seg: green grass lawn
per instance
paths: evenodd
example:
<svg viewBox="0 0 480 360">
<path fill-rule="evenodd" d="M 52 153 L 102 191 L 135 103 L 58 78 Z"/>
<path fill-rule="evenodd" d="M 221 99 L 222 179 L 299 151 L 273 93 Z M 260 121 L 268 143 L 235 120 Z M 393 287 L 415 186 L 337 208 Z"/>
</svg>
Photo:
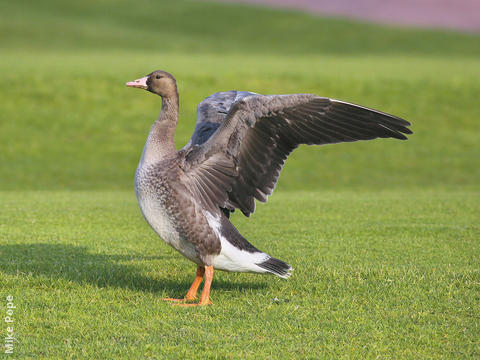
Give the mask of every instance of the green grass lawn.
<svg viewBox="0 0 480 360">
<path fill-rule="evenodd" d="M 480 161 L 478 122 L 480 115 L 480 36 L 455 32 L 396 28 L 252 7 L 192 1 L 21 1 L 1 2 L 0 21 L 0 251 L 0 320 L 5 317 L 6 295 L 13 295 L 16 308 L 14 315 L 17 340 L 12 358 L 258 358 L 406 358 L 480 358 Z M 213 285 L 213 307 L 181 310 L 159 300 L 166 296 L 183 296 L 193 279 L 196 267 L 164 244 L 142 219 L 133 195 L 133 175 L 149 128 L 160 110 L 160 97 L 125 87 L 125 83 L 157 69 L 169 70 L 177 77 L 180 93 L 180 120 L 175 142 L 181 147 L 189 140 L 195 121 L 197 103 L 215 91 L 237 89 L 267 94 L 307 92 L 338 98 L 389 112 L 411 121 L 414 133 L 406 143 L 389 139 L 360 143 L 300 148 L 289 158 L 274 196 L 248 220 L 236 213 L 233 222 L 260 249 L 290 263 L 296 269 L 289 281 L 267 276 L 216 272 Z"/>
<path fill-rule="evenodd" d="M 237 216 L 236 222 L 245 235 L 261 249 L 289 262 L 296 269 L 288 281 L 270 276 L 216 272 L 212 293 L 214 305 L 206 308 L 178 308 L 162 301 L 160 297 L 183 296 L 194 276 L 195 266 L 159 240 L 145 224 L 138 212 L 132 192 L 14 192 L 3 195 L 0 255 L 1 288 L 14 296 L 18 355 L 54 358 L 286 358 L 474 358 L 480 354 L 478 334 L 480 257 L 478 218 L 480 205 L 474 192 L 397 191 L 393 192 L 284 192 L 273 197 L 269 206 L 260 206 L 253 222 Z"/>
</svg>

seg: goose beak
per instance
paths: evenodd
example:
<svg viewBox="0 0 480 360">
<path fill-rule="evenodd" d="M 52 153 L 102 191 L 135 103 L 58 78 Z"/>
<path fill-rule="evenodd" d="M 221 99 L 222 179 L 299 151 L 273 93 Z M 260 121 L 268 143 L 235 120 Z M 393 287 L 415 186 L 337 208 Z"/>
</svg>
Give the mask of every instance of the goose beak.
<svg viewBox="0 0 480 360">
<path fill-rule="evenodd" d="M 129 87 L 139 88 L 143 89 L 147 89 L 147 81 L 148 77 L 142 77 L 142 78 L 129 82 L 126 83 L 126 86 Z"/>
</svg>

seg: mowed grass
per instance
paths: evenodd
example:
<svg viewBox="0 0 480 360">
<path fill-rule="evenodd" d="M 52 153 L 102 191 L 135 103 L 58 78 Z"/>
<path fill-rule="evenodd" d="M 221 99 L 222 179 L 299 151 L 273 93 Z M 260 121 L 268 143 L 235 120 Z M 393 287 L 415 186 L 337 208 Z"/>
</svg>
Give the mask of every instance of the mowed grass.
<svg viewBox="0 0 480 360">
<path fill-rule="evenodd" d="M 176 139 L 179 148 L 187 143 L 195 125 L 197 103 L 214 92 L 234 89 L 269 94 L 308 92 L 349 101 L 389 112 L 411 121 L 415 135 L 407 142 L 389 140 L 301 149 L 290 158 L 285 171 L 279 183 L 279 190 L 338 188 L 386 189 L 412 187 L 477 187 L 480 176 L 477 121 L 480 117 L 478 98 L 480 91 L 480 36 L 425 30 L 398 29 L 315 17 L 308 15 L 241 6 L 183 1 L 176 2 L 144 0 L 134 2 L 88 1 L 79 3 L 51 0 L 44 2 L 15 1 L 2 4 L 8 11 L 0 11 L 0 22 L 5 38 L 0 44 L 1 99 L 2 103 L 0 140 L 2 163 L 0 170 L 0 190 L 47 189 L 130 189 L 134 170 L 149 129 L 160 110 L 160 97 L 125 87 L 125 83 L 160 68 L 171 72 L 177 77 L 180 94 L 180 119 Z"/>
<path fill-rule="evenodd" d="M 162 301 L 161 297 L 183 297 L 194 276 L 195 266 L 181 257 L 153 234 L 137 211 L 134 196 L 129 192 L 14 192 L 3 195 L 0 256 L 1 288 L 13 296 L 17 308 L 14 313 L 17 342 L 14 347 L 18 357 L 57 358 L 276 358 L 474 358 L 480 355 L 478 332 L 480 289 L 480 255 L 478 217 L 480 206 L 475 194 L 467 192 L 283 192 L 272 198 L 270 204 L 259 208 L 253 222 L 236 216 L 236 222 L 243 233 L 261 249 L 289 262 L 296 269 L 288 281 L 270 276 L 216 272 L 212 293 L 214 305 L 206 308 L 178 308 Z"/>
<path fill-rule="evenodd" d="M 130 189 L 134 170 L 150 127 L 160 111 L 160 98 L 147 92 L 124 87 L 125 81 L 135 79 L 157 68 L 168 69 L 177 76 L 180 90 L 180 119 L 176 137 L 178 148 L 187 143 L 195 124 L 197 103 L 218 90 L 245 89 L 267 94 L 309 92 L 341 99 L 387 111 L 411 121 L 414 134 L 408 142 L 386 140 L 298 149 L 285 165 L 298 171 L 284 171 L 278 188 L 284 190 L 330 188 L 350 188 L 385 189 L 411 187 L 477 187 L 480 176 L 477 124 L 480 114 L 477 96 L 480 92 L 480 60 L 467 58 L 458 60 L 375 57 L 298 57 L 294 59 L 244 55 L 241 59 L 227 54 L 220 59 L 214 56 L 154 55 L 143 52 L 137 54 L 38 54 L 33 68 L 30 58 L 7 55 L 1 59 L 7 70 L 6 81 L 0 85 L 3 102 L 1 142 L 4 167 L 0 167 L 0 182 L 2 190 L 41 189 Z"/>
<path fill-rule="evenodd" d="M 478 120 L 480 116 L 480 36 L 440 31 L 386 27 L 254 7 L 192 1 L 27 1 L 3 2 L 0 14 L 0 75 L 0 318 L 4 317 L 7 294 L 14 295 L 15 358 L 334 358 L 480 358 L 480 236 L 479 225 L 480 181 Z M 394 114 L 411 121 L 414 133 L 407 142 L 388 140 L 297 149 L 289 159 L 273 197 L 248 220 L 237 213 L 232 219 L 242 233 L 262 250 L 290 263 L 296 269 L 288 281 L 268 276 L 216 272 L 212 295 L 215 306 L 183 310 L 160 301 L 163 296 L 183 297 L 193 278 L 196 267 L 162 242 L 142 219 L 133 195 L 133 176 L 148 130 L 160 110 L 160 98 L 123 84 L 157 69 L 171 71 L 177 77 L 180 93 L 180 119 L 175 141 L 180 148 L 189 140 L 195 121 L 197 103 L 216 91 L 236 89 L 268 94 L 308 92 L 354 102 Z"/>
</svg>

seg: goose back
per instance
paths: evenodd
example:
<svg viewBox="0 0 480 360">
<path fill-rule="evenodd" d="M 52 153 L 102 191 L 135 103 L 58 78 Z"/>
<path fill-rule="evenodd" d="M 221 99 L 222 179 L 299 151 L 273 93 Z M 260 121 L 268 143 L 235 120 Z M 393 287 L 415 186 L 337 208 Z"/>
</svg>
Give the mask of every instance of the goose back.
<svg viewBox="0 0 480 360">
<path fill-rule="evenodd" d="M 256 93 L 244 91 L 238 91 L 232 90 L 230 91 L 220 92 L 213 94 L 202 101 L 197 107 L 197 119 L 195 128 L 189 143 L 184 148 L 184 149 L 205 143 L 223 122 L 234 103 L 235 103 L 250 95 L 256 95 Z"/>
</svg>

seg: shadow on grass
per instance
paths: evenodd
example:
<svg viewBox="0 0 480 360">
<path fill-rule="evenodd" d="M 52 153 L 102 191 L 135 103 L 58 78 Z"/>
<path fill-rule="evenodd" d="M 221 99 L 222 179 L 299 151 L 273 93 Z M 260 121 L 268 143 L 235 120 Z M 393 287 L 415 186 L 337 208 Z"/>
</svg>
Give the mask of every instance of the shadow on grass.
<svg viewBox="0 0 480 360">
<path fill-rule="evenodd" d="M 100 287 L 116 287 L 155 293 L 165 291 L 170 296 L 183 297 L 194 278 L 196 266 L 192 264 L 191 273 L 185 274 L 185 278 L 181 280 L 176 280 L 170 275 L 160 279 L 155 279 L 141 274 L 141 266 L 134 264 L 125 264 L 124 261 L 145 261 L 166 259 L 166 256 L 118 255 L 113 255 L 90 253 L 86 247 L 63 244 L 52 244 L 38 243 L 36 244 L 24 244 L 0 245 L 0 271 L 7 274 L 25 274 L 37 276 L 44 276 L 54 279 L 62 279 L 82 284 L 88 283 Z M 266 283 L 248 281 L 240 283 L 233 283 L 214 280 L 214 289 L 233 290 L 264 288 Z"/>
</svg>

